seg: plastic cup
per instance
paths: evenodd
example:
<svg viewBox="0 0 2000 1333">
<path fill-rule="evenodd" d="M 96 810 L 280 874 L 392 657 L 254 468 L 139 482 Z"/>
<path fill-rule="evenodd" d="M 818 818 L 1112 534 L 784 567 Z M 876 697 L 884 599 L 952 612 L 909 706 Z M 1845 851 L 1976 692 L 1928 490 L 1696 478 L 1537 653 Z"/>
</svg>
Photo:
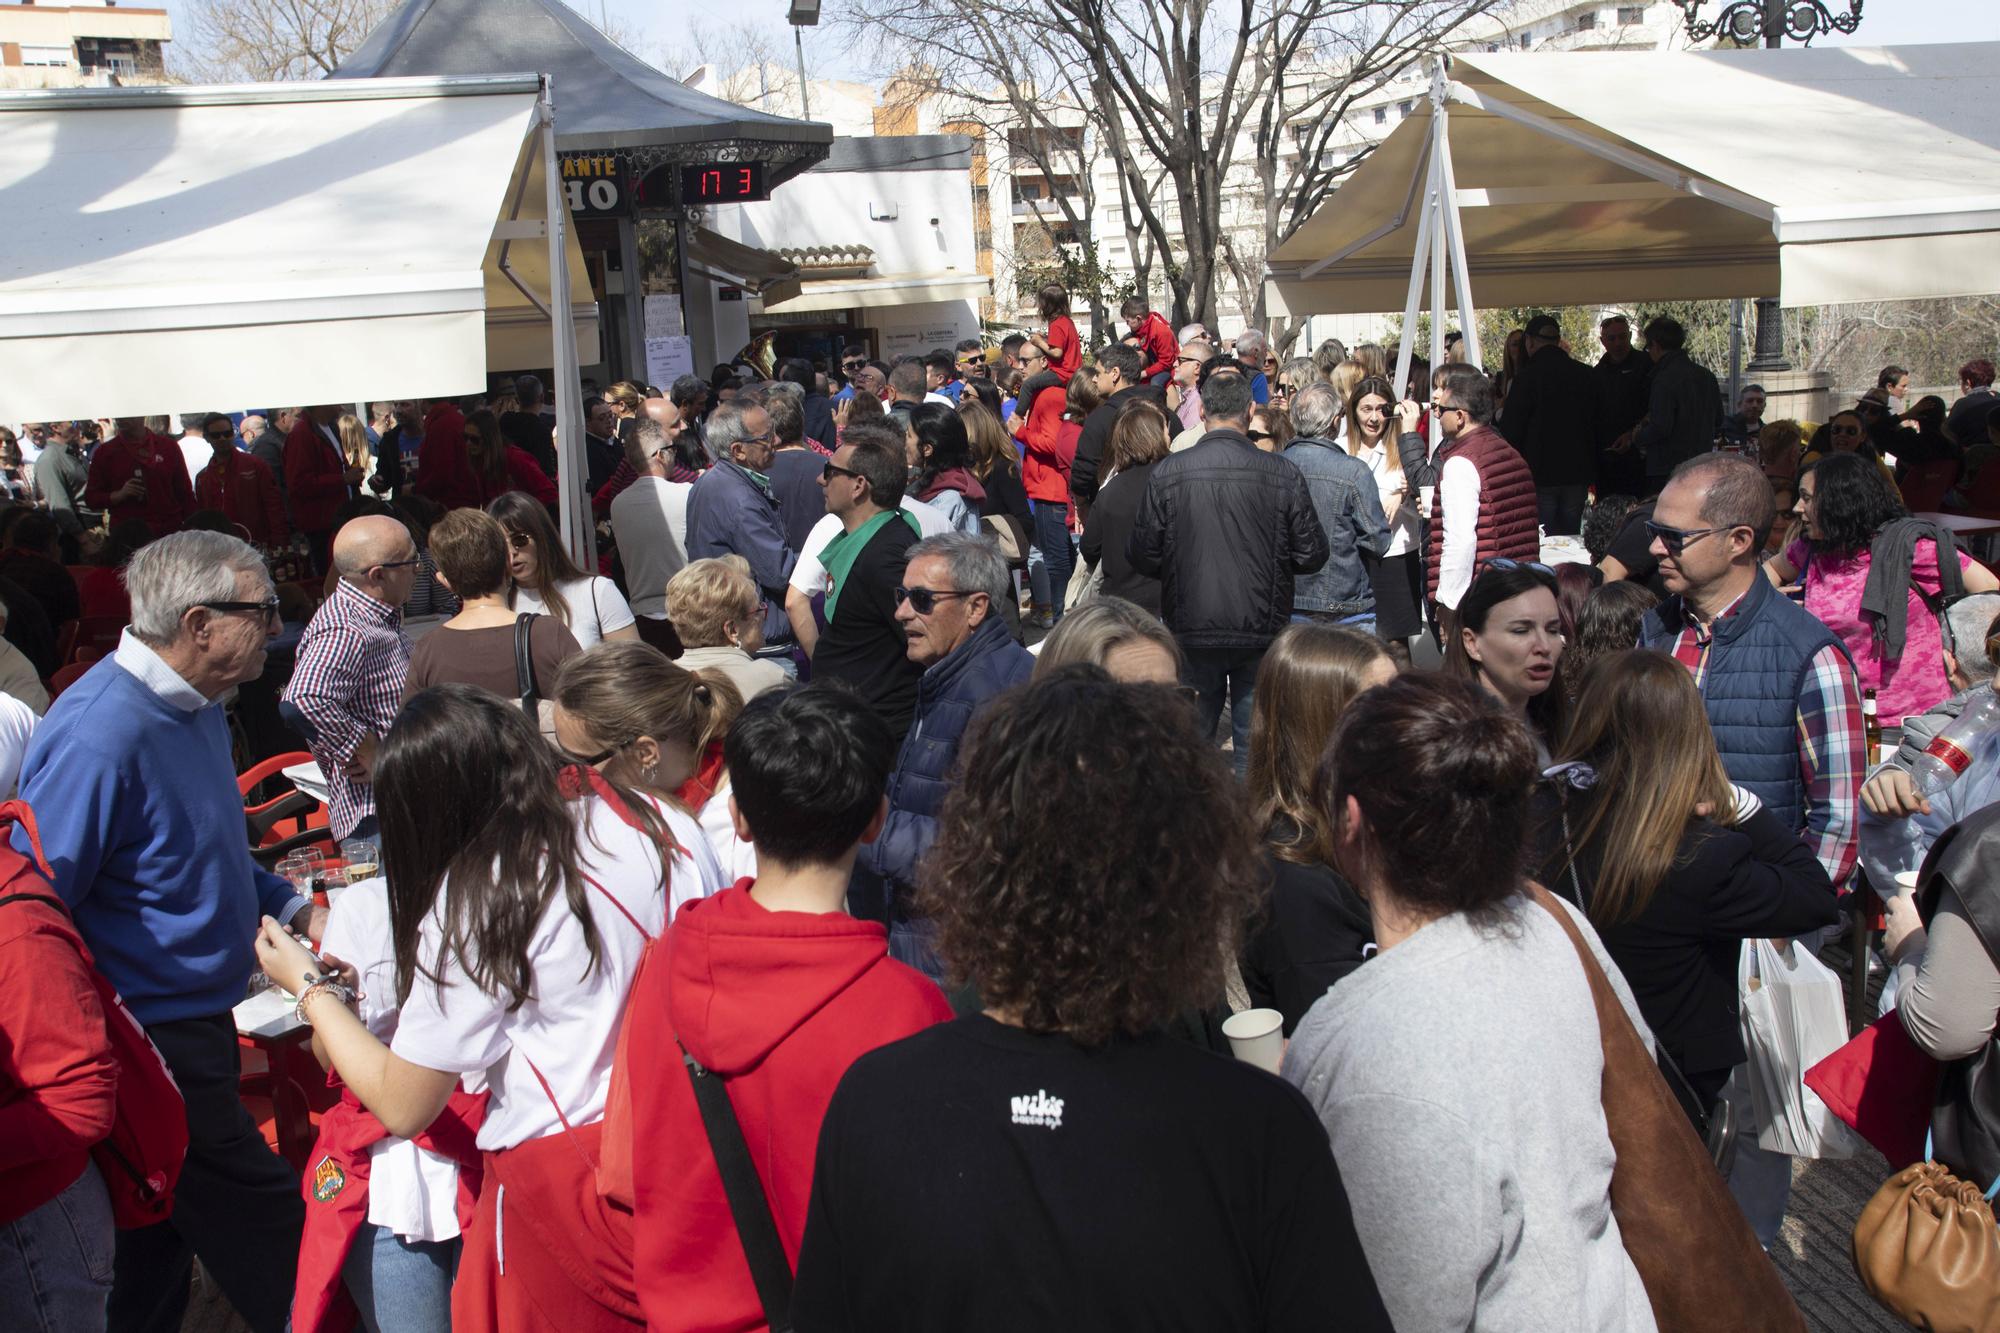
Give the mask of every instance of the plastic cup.
<svg viewBox="0 0 2000 1333">
<path fill-rule="evenodd" d="M 1895 873 L 1893 879 L 1898 893 L 1906 895 L 1913 893 L 1917 887 L 1920 871 L 1911 870 Z"/>
<path fill-rule="evenodd" d="M 1229 1039 L 1234 1057 L 1275 1074 L 1279 1072 L 1285 1045 L 1282 1031 L 1283 1015 L 1277 1010 L 1257 1008 L 1233 1013 L 1222 1025 L 1223 1034 Z"/>
</svg>

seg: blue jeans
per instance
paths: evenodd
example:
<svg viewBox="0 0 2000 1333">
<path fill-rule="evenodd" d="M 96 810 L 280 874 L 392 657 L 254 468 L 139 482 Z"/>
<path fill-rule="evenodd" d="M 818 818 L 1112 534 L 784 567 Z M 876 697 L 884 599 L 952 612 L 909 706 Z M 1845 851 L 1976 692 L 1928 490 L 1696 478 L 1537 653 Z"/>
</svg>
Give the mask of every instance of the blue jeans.
<svg viewBox="0 0 2000 1333">
<path fill-rule="evenodd" d="M 1377 615 L 1372 610 L 1350 616 L 1338 616 L 1331 613 L 1309 612 L 1294 612 L 1290 617 L 1291 624 L 1321 623 L 1355 628 L 1371 634 L 1376 632 Z"/>
<path fill-rule="evenodd" d="M 1256 647 L 1183 645 L 1186 662 L 1186 683 L 1195 689 L 1198 723 L 1205 737 L 1214 735 L 1226 696 L 1231 712 L 1233 759 L 1239 778 L 1247 773 L 1254 686 L 1257 673 L 1268 647 L 1267 643 Z"/>
<path fill-rule="evenodd" d="M 87 1162 L 81 1176 L 53 1199 L 0 1229 L 0 1327 L 24 1333 L 82 1333 L 105 1328 L 115 1255 L 115 1232 L 105 1183 L 94 1162 Z"/>
<path fill-rule="evenodd" d="M 363 1223 L 344 1262 L 342 1276 L 368 1333 L 451 1333 L 451 1288 L 462 1247 L 462 1238 L 431 1242 L 405 1240 L 386 1228 Z"/>
<path fill-rule="evenodd" d="M 1037 500 L 1033 506 L 1034 528 L 1034 545 L 1041 551 L 1048 585 L 1049 602 L 1057 620 L 1061 618 L 1064 602 L 1074 565 L 1074 552 L 1068 532 L 1068 505 Z"/>
</svg>

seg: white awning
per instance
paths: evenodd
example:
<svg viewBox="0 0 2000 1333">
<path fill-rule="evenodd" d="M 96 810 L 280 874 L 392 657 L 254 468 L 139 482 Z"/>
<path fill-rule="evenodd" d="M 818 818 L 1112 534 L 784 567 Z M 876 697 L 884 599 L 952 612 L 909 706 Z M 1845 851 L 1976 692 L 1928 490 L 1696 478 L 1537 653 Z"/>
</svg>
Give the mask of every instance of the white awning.
<svg viewBox="0 0 2000 1333">
<path fill-rule="evenodd" d="M 886 307 L 955 300 L 977 300 L 991 293 L 991 279 L 976 273 L 955 272 L 898 276 L 803 279 L 799 295 L 780 302 L 764 301 L 762 309 L 767 312 L 788 313 L 850 308 Z"/>
<path fill-rule="evenodd" d="M 1472 294 L 1482 307 L 1776 295 L 1789 306 L 2000 291 L 2000 42 L 1875 48 L 1462 55 L 1451 61 L 1447 127 L 1454 191 Z M 1270 259 L 1271 295 L 1278 314 L 1370 312 L 1405 308 L 1436 109 L 1427 102 Z"/>
<path fill-rule="evenodd" d="M 30 420 L 453 395 L 483 390 L 488 371 L 553 366 L 546 202 L 534 76 L 369 80 L 207 88 L 149 88 L 28 93 L 0 97 L 0 372 L 0 420 Z M 597 359 L 596 307 L 586 304 L 572 311 L 582 361 Z M 572 229 L 566 246 L 571 290 L 591 290 Z"/>
</svg>

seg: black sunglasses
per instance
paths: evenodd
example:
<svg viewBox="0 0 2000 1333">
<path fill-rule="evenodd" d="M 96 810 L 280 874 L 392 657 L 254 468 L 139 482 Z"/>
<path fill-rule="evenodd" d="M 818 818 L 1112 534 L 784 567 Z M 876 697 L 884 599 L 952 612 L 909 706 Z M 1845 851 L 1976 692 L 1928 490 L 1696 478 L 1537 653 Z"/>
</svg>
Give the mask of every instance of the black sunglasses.
<svg viewBox="0 0 2000 1333">
<path fill-rule="evenodd" d="M 1268 440 L 1274 437 L 1270 432 L 1254 429 L 1247 430 L 1247 436 L 1253 443 Z"/>
<path fill-rule="evenodd" d="M 861 473 L 855 470 L 839 466 L 829 461 L 823 465 L 821 477 L 822 482 L 830 481 L 837 475 L 857 479 L 865 479 Z"/>
<path fill-rule="evenodd" d="M 196 602 L 195 606 L 222 612 L 256 612 L 268 620 L 277 619 L 280 611 L 280 601 L 274 597 L 263 601 L 221 600 Z"/>
<path fill-rule="evenodd" d="M 957 597 L 966 597 L 974 594 L 967 592 L 944 590 L 934 590 L 920 587 L 910 588 L 898 586 L 894 591 L 895 602 L 899 604 L 907 600 L 918 615 L 927 615 L 933 612 L 938 600 Z"/>
<path fill-rule="evenodd" d="M 417 567 L 420 563 L 420 557 L 414 556 L 408 559 L 390 562 L 383 562 L 375 567 L 386 570 L 411 567 Z"/>
<path fill-rule="evenodd" d="M 1679 555 L 1687 545 L 1711 535 L 1731 531 L 1738 525 L 1695 529 L 1680 529 L 1669 527 L 1647 520 L 1644 525 L 1649 535 L 1660 541 L 1670 555 Z"/>
<path fill-rule="evenodd" d="M 561 752 L 565 758 L 574 763 L 589 767 L 594 767 L 616 755 L 625 746 L 612 746 L 588 756 L 580 755 L 565 750 Z"/>
</svg>

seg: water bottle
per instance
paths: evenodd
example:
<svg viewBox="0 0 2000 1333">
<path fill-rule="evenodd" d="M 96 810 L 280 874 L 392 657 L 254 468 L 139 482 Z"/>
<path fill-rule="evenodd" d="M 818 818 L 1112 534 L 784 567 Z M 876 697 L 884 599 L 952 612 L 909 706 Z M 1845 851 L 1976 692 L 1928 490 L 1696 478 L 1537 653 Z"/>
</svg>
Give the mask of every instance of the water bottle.
<svg viewBox="0 0 2000 1333">
<path fill-rule="evenodd" d="M 1959 716 L 1937 734 L 1913 764 L 1914 786 L 1923 797 L 1933 796 L 1954 782 L 1967 770 L 1980 737 L 2000 724 L 2000 696 L 1988 689 L 1973 695 Z"/>
</svg>

